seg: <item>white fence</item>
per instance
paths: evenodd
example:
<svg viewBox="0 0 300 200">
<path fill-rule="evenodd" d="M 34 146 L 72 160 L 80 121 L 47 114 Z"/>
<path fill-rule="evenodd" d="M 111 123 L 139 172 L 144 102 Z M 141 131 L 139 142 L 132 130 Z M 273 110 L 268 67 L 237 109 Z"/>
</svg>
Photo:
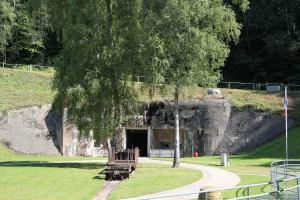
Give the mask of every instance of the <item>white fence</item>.
<svg viewBox="0 0 300 200">
<path fill-rule="evenodd" d="M 253 83 L 233 82 L 224 82 L 222 81 L 217 84 L 218 88 L 236 89 L 255 90 L 266 90 L 272 92 L 278 92 L 284 90 L 284 87 L 288 87 L 288 91 L 300 91 L 300 85 L 293 84 L 273 83 Z M 43 71 L 54 74 L 54 68 L 49 66 L 36 65 L 32 64 L 10 64 L 3 62 L 2 61 L 1 66 L 1 67 L 6 68 L 21 68 L 30 71 Z M 135 81 L 141 83 L 145 81 L 146 76 L 135 75 L 134 78 Z M 274 88 L 278 88 L 279 89 L 274 89 Z"/>
<path fill-rule="evenodd" d="M 1 64 L 2 69 L 3 68 L 7 68 L 18 69 L 22 69 L 27 70 L 31 72 L 32 71 L 39 71 L 46 72 L 54 74 L 54 67 L 40 65 L 32 64 L 11 64 L 3 62 Z"/>
<path fill-rule="evenodd" d="M 172 149 L 150 149 L 150 157 L 168 158 L 173 157 L 174 157 L 174 150 Z M 182 150 L 180 150 L 180 155 L 181 153 L 180 157 L 184 157 L 184 151 Z"/>
<path fill-rule="evenodd" d="M 254 83 L 234 82 L 226 82 L 222 81 L 217 84 L 218 89 L 219 88 L 236 89 L 255 90 L 266 90 L 272 92 L 274 92 L 283 91 L 285 87 L 287 87 L 289 91 L 300 91 L 300 85 L 293 84 L 273 83 Z M 133 79 L 137 82 L 142 82 L 145 80 L 146 76 L 142 76 L 136 75 Z M 274 88 L 278 88 L 278 91 L 277 89 L 275 90 Z"/>
</svg>

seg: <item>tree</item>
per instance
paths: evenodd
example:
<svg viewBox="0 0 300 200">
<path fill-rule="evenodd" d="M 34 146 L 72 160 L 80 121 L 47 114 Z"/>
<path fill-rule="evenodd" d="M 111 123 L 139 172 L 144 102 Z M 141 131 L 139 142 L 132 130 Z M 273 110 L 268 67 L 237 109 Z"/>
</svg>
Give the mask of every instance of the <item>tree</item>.
<svg viewBox="0 0 300 200">
<path fill-rule="evenodd" d="M 300 14 L 300 2 L 296 0 L 273 0 L 272 3 L 265 1 L 251 0 L 251 8 L 245 13 L 238 13 L 238 20 L 244 24 L 239 45 L 233 46 L 231 54 L 224 69 L 224 78 L 229 81 L 243 81 L 258 82 L 262 83 L 267 82 L 279 82 L 299 84 L 300 68 L 299 69 L 300 59 Z"/>
<path fill-rule="evenodd" d="M 213 86 L 221 77 L 220 70 L 229 54 L 229 46 L 230 42 L 237 42 L 240 34 L 241 25 L 236 20 L 235 14 L 229 5 L 224 4 L 222 0 L 188 0 L 179 0 L 151 1 L 145 0 L 143 4 L 144 19 L 142 21 L 144 33 L 144 46 L 142 51 L 144 59 L 144 72 L 147 76 L 147 80 L 150 90 L 160 85 L 167 86 L 172 86 L 175 102 L 175 133 L 174 156 L 173 167 L 178 167 L 180 154 L 179 149 L 180 145 L 179 136 L 179 96 L 184 86 L 190 85 Z M 234 2 L 243 9 L 246 9 L 248 5 L 247 1 L 235 1 Z"/>
<path fill-rule="evenodd" d="M 30 6 L 30 0 L 25 0 L 19 1 L 19 0 L 15 2 L 15 13 L 16 17 L 14 25 L 12 26 L 11 37 L 8 41 L 7 48 L 7 56 L 9 61 L 15 63 L 39 63 L 43 62 L 44 40 L 46 36 L 46 32 L 47 24 L 45 23 L 45 19 L 41 10 L 35 14 L 31 11 Z"/>
<path fill-rule="evenodd" d="M 6 47 L 7 43 L 11 36 L 12 27 L 14 23 L 15 18 L 14 5 L 14 1 L 8 0 L 1 0 L 0 5 L 0 52 L 3 56 L 3 60 L 5 63 L 6 59 Z"/>
<path fill-rule="evenodd" d="M 54 86 L 58 91 L 55 102 L 61 109 L 66 107 L 69 118 L 76 123 L 82 134 L 93 130 L 95 134 L 103 137 L 113 132 L 120 123 L 122 116 L 129 113 L 129 107 L 134 104 L 135 92 L 131 82 L 134 74 L 138 72 L 145 72 L 148 84 L 155 87 L 160 84 L 170 85 L 173 89 L 176 105 L 176 112 L 178 116 L 178 109 L 179 95 L 185 85 L 212 85 L 221 78 L 219 69 L 223 64 L 229 53 L 229 42 L 237 42 L 240 32 L 240 24 L 236 23 L 234 11 L 220 0 L 130 0 L 119 1 L 115 0 L 88 0 L 84 1 L 76 0 L 49 0 L 36 2 L 40 5 L 44 5 L 48 10 L 49 17 L 53 28 L 61 38 L 63 48 L 56 62 L 57 71 L 55 77 Z M 179 151 L 178 132 L 179 127 L 177 122 L 177 138 L 174 167 L 178 166 Z M 240 7 L 246 7 L 245 1 L 234 0 Z"/>
<path fill-rule="evenodd" d="M 130 111 L 130 106 L 135 102 L 135 92 L 131 84 L 131 78 L 138 61 L 136 56 L 137 52 L 137 38 L 134 33 L 139 31 L 137 16 L 139 9 L 139 2 L 134 0 L 126 0 L 122 1 L 112 0 L 87 0 L 83 1 L 79 0 L 50 0 L 36 2 L 39 7 L 43 5 L 48 8 L 48 12 L 51 25 L 61 39 L 63 47 L 59 57 L 55 63 L 56 71 L 54 85 L 58 92 L 55 101 L 55 105 L 60 109 L 67 108 L 67 114 L 69 119 L 74 122 L 82 133 L 87 133 L 92 129 L 97 138 L 103 138 L 112 134 L 121 121 L 123 116 Z"/>
</svg>

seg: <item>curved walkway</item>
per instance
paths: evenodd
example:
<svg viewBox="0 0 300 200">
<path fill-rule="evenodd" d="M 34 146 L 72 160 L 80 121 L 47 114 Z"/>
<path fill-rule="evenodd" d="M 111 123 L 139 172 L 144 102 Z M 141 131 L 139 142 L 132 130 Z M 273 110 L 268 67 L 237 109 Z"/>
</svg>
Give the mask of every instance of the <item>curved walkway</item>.
<svg viewBox="0 0 300 200">
<path fill-rule="evenodd" d="M 189 185 L 174 189 L 157 193 L 137 197 L 128 199 L 126 200 L 148 200 L 152 199 L 165 200 L 184 200 L 195 199 L 198 197 L 198 193 L 201 188 L 205 186 L 211 186 L 216 188 L 220 188 L 231 187 L 238 185 L 240 181 L 240 177 L 233 173 L 222 169 L 194 164 L 181 163 L 180 166 L 186 168 L 197 170 L 203 172 L 203 178 L 196 182 Z M 164 164 L 170 165 L 173 163 L 166 161 L 162 161 L 154 160 L 146 158 L 141 158 L 139 161 L 143 163 L 147 163 Z"/>
</svg>

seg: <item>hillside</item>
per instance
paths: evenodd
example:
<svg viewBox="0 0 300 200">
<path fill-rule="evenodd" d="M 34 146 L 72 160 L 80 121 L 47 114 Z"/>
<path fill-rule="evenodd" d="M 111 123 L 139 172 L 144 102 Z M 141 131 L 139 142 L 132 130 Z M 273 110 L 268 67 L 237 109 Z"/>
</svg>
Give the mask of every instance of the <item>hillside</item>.
<svg viewBox="0 0 300 200">
<path fill-rule="evenodd" d="M 50 73 L 34 72 L 30 72 L 23 70 L 0 68 L 0 111 L 34 105 L 40 105 L 50 103 L 52 102 L 55 92 L 51 88 L 52 84 L 51 82 L 53 77 Z M 266 110 L 274 112 L 280 112 L 282 109 L 282 94 L 270 94 L 264 91 L 241 90 L 233 89 L 222 89 L 223 95 L 231 101 L 235 106 L 240 108 L 245 107 L 250 107 L 259 110 Z M 205 96 L 206 92 L 203 88 L 193 87 L 188 87 L 181 93 L 181 100 L 196 99 L 200 99 Z M 174 98 L 169 91 L 164 91 L 164 95 L 160 94 L 163 92 L 158 92 L 154 95 L 153 100 L 163 100 L 161 99 L 169 100 Z M 135 87 L 139 96 L 139 101 L 150 100 L 147 92 L 143 91 L 140 84 L 136 84 Z M 294 104 L 298 106 L 297 101 Z"/>
<path fill-rule="evenodd" d="M 34 72 L 30 72 L 22 70 L 12 69 L 0 68 L 0 111 L 16 108 L 25 107 L 35 105 L 39 105 L 51 103 L 54 97 L 54 93 L 51 89 L 52 81 L 52 75 L 48 73 Z"/>
<path fill-rule="evenodd" d="M 282 134 L 281 136 L 260 147 L 256 150 L 247 156 L 252 159 L 259 158 L 269 158 L 284 159 L 285 155 L 285 134 Z M 298 127 L 293 129 L 289 131 L 288 137 L 289 151 L 289 158 L 292 159 L 300 159 L 300 153 L 299 149 L 300 141 L 300 128 Z"/>
</svg>

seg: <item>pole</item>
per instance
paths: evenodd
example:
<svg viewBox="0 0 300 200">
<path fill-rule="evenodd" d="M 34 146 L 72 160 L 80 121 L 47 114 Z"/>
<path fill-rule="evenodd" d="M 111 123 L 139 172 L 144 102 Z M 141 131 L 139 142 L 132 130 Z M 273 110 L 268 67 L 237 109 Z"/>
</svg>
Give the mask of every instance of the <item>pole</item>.
<svg viewBox="0 0 300 200">
<path fill-rule="evenodd" d="M 180 149 L 180 140 L 179 133 L 180 135 L 179 130 L 179 116 L 178 111 L 176 111 L 175 116 L 175 142 L 174 146 L 175 144 L 174 158 L 173 167 L 177 168 L 178 166 L 179 168 Z"/>
<path fill-rule="evenodd" d="M 288 113 L 288 104 L 287 91 L 287 87 L 285 87 L 285 96 L 284 101 L 285 117 L 285 126 L 286 138 L 286 142 L 285 140 L 286 144 L 285 144 L 286 146 L 286 164 L 288 164 L 288 115 L 287 117 Z"/>
</svg>

